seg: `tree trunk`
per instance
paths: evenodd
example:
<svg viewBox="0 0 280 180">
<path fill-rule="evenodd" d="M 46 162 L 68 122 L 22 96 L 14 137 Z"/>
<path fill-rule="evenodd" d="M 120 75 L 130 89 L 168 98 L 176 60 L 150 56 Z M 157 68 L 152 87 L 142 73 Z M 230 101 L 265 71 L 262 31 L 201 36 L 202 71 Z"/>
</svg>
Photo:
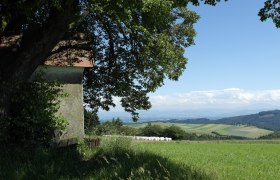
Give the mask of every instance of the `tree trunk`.
<svg viewBox="0 0 280 180">
<path fill-rule="evenodd" d="M 65 2 L 64 10 L 51 9 L 48 19 L 45 24 L 40 28 L 35 29 L 31 29 L 23 34 L 21 43 L 20 47 L 17 51 L 15 56 L 14 61 L 11 62 L 11 59 L 7 59 L 8 64 L 7 67 L 1 67 L 0 76 L 0 118 L 4 117 L 9 115 L 11 102 L 11 98 L 13 95 L 13 87 L 6 86 L 6 84 L 13 84 L 19 82 L 23 82 L 29 79 L 29 78 L 39 65 L 43 63 L 49 55 L 57 43 L 62 39 L 65 34 L 69 29 L 69 25 L 73 20 L 79 11 L 78 6 L 78 2 L 79 1 L 75 0 Z M 5 61 L 2 58 L 1 61 Z"/>
<path fill-rule="evenodd" d="M 0 122 L 1 120 L 1 119 L 5 119 L 8 115 L 10 111 L 10 105 L 11 101 L 9 93 L 11 92 L 5 88 L 4 85 L 1 84 L 0 95 Z"/>
</svg>

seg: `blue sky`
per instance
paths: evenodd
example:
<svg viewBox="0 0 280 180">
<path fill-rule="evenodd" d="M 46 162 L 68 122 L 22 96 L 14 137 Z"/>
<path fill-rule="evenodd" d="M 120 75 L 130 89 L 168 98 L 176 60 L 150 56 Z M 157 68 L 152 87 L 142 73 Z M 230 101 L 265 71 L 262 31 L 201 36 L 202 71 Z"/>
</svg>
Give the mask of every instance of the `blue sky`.
<svg viewBox="0 0 280 180">
<path fill-rule="evenodd" d="M 185 71 L 177 82 L 166 80 L 164 86 L 160 88 L 154 93 L 150 95 L 153 106 L 150 112 L 157 111 L 173 111 L 177 110 L 189 112 L 199 110 L 209 113 L 213 109 L 227 109 L 227 111 L 236 111 L 244 109 L 258 110 L 267 109 L 275 109 L 280 107 L 280 61 L 279 57 L 280 51 L 280 29 L 277 29 L 271 21 L 261 22 L 257 14 L 260 8 L 263 7 L 264 0 L 229 0 L 231 1 L 219 3 L 216 7 L 203 5 L 196 7 L 191 7 L 191 9 L 197 12 L 201 17 L 199 21 L 195 26 L 197 33 L 195 40 L 196 45 L 186 49 L 185 55 L 189 60 Z M 115 116 L 118 116 L 121 109 L 118 107 L 110 113 Z M 101 118 L 105 113 L 100 113 Z M 185 116 L 189 115 L 186 112 Z"/>
<path fill-rule="evenodd" d="M 277 79 L 280 77 L 280 61 L 279 56 L 280 50 L 279 46 L 280 38 L 280 29 L 276 29 L 271 22 L 261 22 L 257 14 L 259 10 L 263 5 L 262 0 L 232 0 L 225 3 L 219 3 L 216 7 L 206 6 L 205 5 L 193 8 L 201 17 L 195 27 L 197 34 L 195 41 L 196 45 L 186 49 L 185 55 L 189 60 L 187 67 L 184 73 L 181 77 L 178 82 L 174 82 L 166 81 L 165 86 L 159 89 L 156 94 L 172 93 L 175 89 L 182 92 L 188 91 L 221 89 L 230 88 L 238 88 L 252 90 L 271 89 L 280 88 L 280 80 Z"/>
</svg>

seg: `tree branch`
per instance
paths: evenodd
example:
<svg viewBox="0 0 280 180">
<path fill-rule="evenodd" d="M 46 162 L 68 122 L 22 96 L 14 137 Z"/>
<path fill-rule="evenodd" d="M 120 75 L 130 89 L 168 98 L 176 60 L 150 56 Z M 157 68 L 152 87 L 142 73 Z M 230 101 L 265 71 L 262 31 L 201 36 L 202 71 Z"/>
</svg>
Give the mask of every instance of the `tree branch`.
<svg viewBox="0 0 280 180">
<path fill-rule="evenodd" d="M 44 62 L 54 47 L 60 40 L 69 29 L 69 25 L 77 13 L 78 9 L 76 9 L 78 2 L 77 0 L 67 1 L 66 5 L 64 10 L 52 9 L 48 19 L 45 25 L 41 28 L 29 31 L 23 34 L 22 44 L 21 45 L 21 49 L 19 50 L 19 54 L 16 59 L 16 63 L 11 73 L 10 80 L 24 80 L 28 79 L 38 66 Z M 33 33 L 39 33 L 37 35 Z"/>
</svg>

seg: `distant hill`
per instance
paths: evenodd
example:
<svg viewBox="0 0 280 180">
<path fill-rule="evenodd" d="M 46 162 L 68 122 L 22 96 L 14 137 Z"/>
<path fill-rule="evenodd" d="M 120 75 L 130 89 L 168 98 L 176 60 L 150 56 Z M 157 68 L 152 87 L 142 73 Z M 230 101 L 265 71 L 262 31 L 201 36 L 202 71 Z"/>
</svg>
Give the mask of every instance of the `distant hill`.
<svg viewBox="0 0 280 180">
<path fill-rule="evenodd" d="M 223 118 L 216 120 L 212 120 L 205 118 L 194 119 L 178 120 L 169 120 L 168 122 L 178 123 L 199 124 L 224 124 L 233 125 L 242 124 L 254 126 L 270 130 L 277 132 L 280 132 L 280 110 L 275 110 L 271 111 L 266 111 L 260 112 L 256 114 L 246 115 L 231 117 Z"/>
<path fill-rule="evenodd" d="M 152 122 L 153 125 L 159 125 L 163 127 L 168 127 L 172 125 L 174 125 L 178 126 L 188 133 L 203 134 L 215 135 L 222 136 L 232 136 L 239 137 L 254 138 L 258 138 L 262 136 L 266 136 L 274 132 L 267 130 L 259 128 L 253 126 L 239 125 L 235 125 L 215 124 L 191 124 L 181 123 L 161 122 Z M 136 123 L 128 124 L 126 125 L 131 126 L 137 128 L 141 128 L 145 127 L 148 123 L 147 122 L 145 123 Z"/>
</svg>

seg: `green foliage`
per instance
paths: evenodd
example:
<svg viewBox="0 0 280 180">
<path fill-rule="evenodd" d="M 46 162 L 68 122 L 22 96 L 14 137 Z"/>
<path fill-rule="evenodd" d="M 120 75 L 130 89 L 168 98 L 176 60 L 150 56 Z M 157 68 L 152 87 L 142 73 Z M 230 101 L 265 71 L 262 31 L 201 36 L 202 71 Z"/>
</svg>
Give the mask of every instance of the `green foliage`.
<svg viewBox="0 0 280 180">
<path fill-rule="evenodd" d="M 185 136 L 185 131 L 181 128 L 178 126 L 173 125 L 168 127 L 163 127 L 159 125 L 155 124 L 148 123 L 145 127 L 140 129 L 139 135 L 148 136 L 165 137 L 169 137 L 173 139 L 174 140 L 182 140 Z"/>
<path fill-rule="evenodd" d="M 158 125 L 152 125 L 151 123 L 147 123 L 149 124 L 143 128 L 140 129 L 140 131 L 139 135 L 148 136 L 154 136 L 159 137 L 163 135 L 164 128 L 163 130 L 162 126 Z"/>
<path fill-rule="evenodd" d="M 85 133 L 88 133 L 94 130 L 94 128 L 98 126 L 99 125 L 100 125 L 99 117 L 98 117 L 97 113 L 93 111 L 89 111 L 85 109 L 84 110 L 84 123 Z"/>
<path fill-rule="evenodd" d="M 15 93 L 12 99 L 12 104 L 11 115 L 9 119 L 3 120 L 2 119 L 1 124 L 5 124 L 5 126 L 1 126 L 1 140 L 11 143 L 28 145 L 32 144 L 36 144 L 47 145 L 54 137 L 54 132 L 62 130 L 67 126 L 67 120 L 61 116 L 63 115 L 57 113 L 59 108 L 60 99 L 67 95 L 62 92 L 60 83 L 52 81 L 47 82 L 38 75 L 33 82 L 21 83 L 14 83 L 14 89 Z"/>
<path fill-rule="evenodd" d="M 85 93 L 85 101 L 91 108 L 96 109 L 100 107 L 106 110 L 115 105 L 113 101 L 114 96 L 120 97 L 120 101 L 125 110 L 131 112 L 133 121 L 138 120 L 138 114 L 136 111 L 140 109 L 149 109 L 151 105 L 147 96 L 148 92 L 154 92 L 158 87 L 162 86 L 165 78 L 173 80 L 177 80 L 185 68 L 187 60 L 184 56 L 184 48 L 188 47 L 194 43 L 195 32 L 193 25 L 198 19 L 198 14 L 187 9 L 187 1 L 180 2 L 175 0 L 164 0 L 122 1 L 108 1 L 100 0 L 95 2 L 93 6 L 90 6 L 89 11 L 94 12 L 92 15 L 87 17 L 83 25 L 80 29 L 87 29 L 93 41 L 93 47 L 95 64 L 94 68 L 90 69 L 85 72 L 84 87 Z"/>
<path fill-rule="evenodd" d="M 280 132 L 277 132 L 263 136 L 259 137 L 259 139 L 280 139 Z"/>
<path fill-rule="evenodd" d="M 120 135 L 131 136 L 136 135 L 138 131 L 135 128 L 123 125 L 123 123 L 119 118 L 115 119 L 114 118 L 110 121 L 107 121 L 97 126 L 90 132 L 89 133 L 89 134 L 98 135 Z"/>
<path fill-rule="evenodd" d="M 163 132 L 164 137 L 169 137 L 173 139 L 171 140 L 180 140 L 184 139 L 185 135 L 186 134 L 184 130 L 178 126 L 172 125 L 172 126 L 165 128 Z"/>
<path fill-rule="evenodd" d="M 224 135 L 220 135 L 219 133 L 213 132 L 211 133 L 213 134 L 204 134 L 190 133 L 186 133 L 184 134 L 184 138 L 182 139 L 187 140 L 195 141 L 216 140 L 244 140 L 248 139 L 248 138 L 240 136 Z"/>
<path fill-rule="evenodd" d="M 260 16 L 261 21 L 266 21 L 267 19 L 271 19 L 274 23 L 277 28 L 279 28 L 280 26 L 280 1 L 278 0 L 266 0 L 265 4 L 264 2 L 264 7 L 260 10 L 258 15 Z"/>
</svg>

